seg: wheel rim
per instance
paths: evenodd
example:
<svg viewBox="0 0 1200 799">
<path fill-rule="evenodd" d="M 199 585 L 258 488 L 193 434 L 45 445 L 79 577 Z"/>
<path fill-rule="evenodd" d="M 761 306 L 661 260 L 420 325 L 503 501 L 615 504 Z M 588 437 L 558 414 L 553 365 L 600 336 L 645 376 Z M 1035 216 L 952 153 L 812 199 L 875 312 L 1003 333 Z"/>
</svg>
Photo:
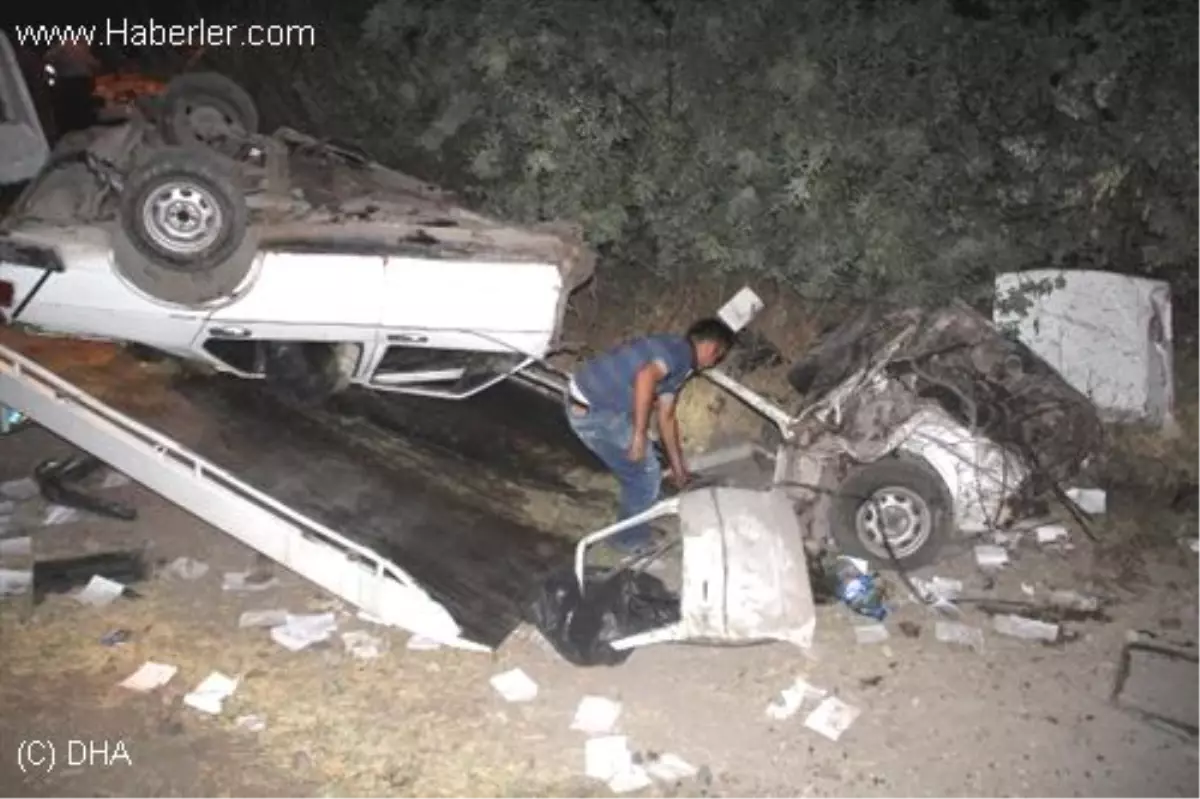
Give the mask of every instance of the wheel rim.
<svg viewBox="0 0 1200 799">
<path fill-rule="evenodd" d="M 143 205 L 143 226 L 151 240 L 162 249 L 175 255 L 195 255 L 213 246 L 219 237 L 222 229 L 223 218 L 219 204 L 210 192 L 193 183 L 178 181 L 161 185 L 149 195 Z"/>
<path fill-rule="evenodd" d="M 879 489 L 870 498 L 859 506 L 856 516 L 856 532 L 859 539 L 871 554 L 882 559 L 889 559 L 888 548 L 883 544 L 885 536 L 896 558 L 901 559 L 908 557 L 917 551 L 929 540 L 932 530 L 932 514 L 926 500 L 913 490 L 900 486 L 892 486 Z"/>
</svg>

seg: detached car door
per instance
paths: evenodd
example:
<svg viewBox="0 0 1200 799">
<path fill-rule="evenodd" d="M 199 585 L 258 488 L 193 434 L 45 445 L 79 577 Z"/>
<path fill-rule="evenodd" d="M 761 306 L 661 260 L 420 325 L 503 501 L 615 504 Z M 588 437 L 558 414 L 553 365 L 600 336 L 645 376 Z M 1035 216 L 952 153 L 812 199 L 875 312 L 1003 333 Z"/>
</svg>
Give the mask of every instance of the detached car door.
<svg viewBox="0 0 1200 799">
<path fill-rule="evenodd" d="M 263 254 L 248 289 L 241 297 L 211 313 L 205 322 L 195 343 L 195 348 L 203 358 L 216 361 L 244 375 L 254 373 L 253 344 L 265 341 L 313 342 L 357 345 L 359 351 L 357 373 L 373 354 L 380 320 L 384 275 L 384 256 L 314 252 L 288 252 L 268 251 Z"/>
</svg>

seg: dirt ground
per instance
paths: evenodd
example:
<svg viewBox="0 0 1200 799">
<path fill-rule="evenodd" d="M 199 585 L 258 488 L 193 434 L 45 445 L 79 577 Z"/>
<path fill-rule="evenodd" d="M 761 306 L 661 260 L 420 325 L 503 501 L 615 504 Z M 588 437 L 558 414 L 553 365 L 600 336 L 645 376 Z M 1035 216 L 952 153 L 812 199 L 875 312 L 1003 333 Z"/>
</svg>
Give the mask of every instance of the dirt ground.
<svg viewBox="0 0 1200 799">
<path fill-rule="evenodd" d="M 916 608 L 900 606 L 893 619 L 922 625 L 917 639 L 897 633 L 883 645 L 856 645 L 850 615 L 838 607 L 822 608 L 815 662 L 784 646 L 723 650 L 670 646 L 639 652 L 624 666 L 609 670 L 574 670 L 523 635 L 493 656 L 449 651 L 407 651 L 404 634 L 382 633 L 390 648 L 379 660 L 356 662 L 336 646 L 290 653 L 272 643 L 264 630 L 237 629 L 240 610 L 280 607 L 314 613 L 337 605 L 297 578 L 282 573 L 279 588 L 241 596 L 221 591 L 220 573 L 251 568 L 256 559 L 240 545 L 134 486 L 113 490 L 140 508 L 138 523 L 86 519 L 41 530 L 47 555 L 147 546 L 155 559 L 198 558 L 211 565 L 209 573 L 195 581 L 163 576 L 137 587 L 145 596 L 95 609 L 52 595 L 25 620 L 18 606 L 6 607 L 0 624 L 3 631 L 0 787 L 6 795 L 235 795 L 492 795 L 604 793 L 603 787 L 581 779 L 583 735 L 567 729 L 575 704 L 588 693 L 622 701 L 621 729 L 641 751 L 675 752 L 711 775 L 711 784 L 681 787 L 717 795 L 1196 795 L 1196 747 L 1108 705 L 1117 654 L 1128 629 L 1151 629 L 1189 638 L 1196 627 L 1195 563 L 1180 557 L 1154 565 L 1156 588 L 1120 599 L 1112 622 L 1079 624 L 1080 640 L 1052 648 L 990 635 L 983 654 L 932 641 L 932 620 Z M 799 674 L 861 708 L 862 716 L 836 744 L 802 727 L 799 717 L 773 723 L 763 713 L 773 696 Z M 1086 582 L 1087 555 L 1078 550 L 1057 557 L 1030 550 L 996 583 L 995 594 L 1021 595 L 1020 582 L 1039 589 Z M 244 678 L 221 718 L 206 717 L 178 700 L 212 669 Z M 145 697 L 114 686 L 146 659 L 178 665 L 181 672 L 159 693 Z M 488 687 L 488 677 L 519 665 L 541 686 L 538 698 L 530 704 L 507 705 Z M 55 450 L 47 436 L 33 430 L 3 443 L 5 479 Z M 20 761 L 23 741 L 50 741 L 62 761 L 50 774 Z M 980 583 L 966 555 L 938 571 Z M 236 718 L 251 713 L 266 717 L 261 733 L 237 729 Z M 130 642 L 106 648 L 99 639 L 116 628 L 131 631 Z M 1195 681 L 1168 690 L 1195 703 Z M 341 630 L 372 627 L 344 612 Z"/>
<path fill-rule="evenodd" d="M 982 652 L 936 641 L 931 611 L 895 596 L 886 643 L 856 644 L 853 615 L 840 606 L 822 606 L 812 657 L 784 644 L 730 649 L 667 645 L 638 651 L 622 667 L 583 670 L 565 664 L 523 629 L 492 654 L 409 650 L 405 633 L 376 627 L 299 577 L 280 570 L 276 587 L 249 593 L 222 591 L 222 573 L 254 569 L 259 561 L 245 547 L 134 484 L 108 490 L 139 509 L 135 523 L 85 516 L 35 531 L 38 558 L 137 548 L 162 565 L 184 555 L 208 564 L 208 573 L 190 581 L 162 570 L 135 586 L 141 597 L 91 609 L 64 595 L 51 595 L 30 611 L 17 600 L 0 601 L 0 794 L 30 796 L 93 795 L 610 795 L 606 785 L 583 776 L 585 735 L 569 728 L 576 705 L 588 694 L 622 702 L 618 730 L 639 753 L 674 753 L 700 770 L 681 784 L 655 783 L 641 795 L 1196 796 L 1197 743 L 1110 704 L 1119 651 L 1133 629 L 1194 643 L 1197 629 L 1197 556 L 1173 539 L 1195 533 L 1195 525 L 1156 530 L 1135 578 L 1119 571 L 1076 531 L 1073 549 L 1051 552 L 1025 539 L 1013 551 L 1013 562 L 992 580 L 977 571 L 968 545 L 927 574 L 962 578 L 971 592 L 1018 599 L 1065 587 L 1111 598 L 1110 620 L 1070 623 L 1075 640 L 1053 646 L 1007 638 L 987 630 Z M 239 614 L 255 608 L 338 613 L 339 632 L 362 629 L 383 638 L 387 650 L 375 660 L 355 660 L 337 639 L 294 653 L 275 644 L 265 629 L 238 629 Z M 804 727 L 805 710 L 782 722 L 768 718 L 765 707 L 799 675 L 859 708 L 862 713 L 837 742 Z M 70 449 L 35 428 L 0 441 L 0 481 L 26 476 L 39 461 Z M 241 679 L 218 717 L 182 705 L 181 698 L 213 670 Z M 180 668 L 166 686 L 144 696 L 116 685 L 148 659 Z M 540 686 L 532 702 L 507 704 L 489 684 L 490 677 L 519 666 Z M 1155 690 L 1196 717 L 1195 668 L 1157 683 Z M 594 506 L 567 521 L 568 507 L 557 507 L 554 524 L 582 530 L 598 526 Z M 129 641 L 108 647 L 100 639 L 118 629 Z M 967 609 L 967 623 L 987 628 L 987 616 Z M 1139 507 L 1112 510 L 1137 523 Z M 250 714 L 266 722 L 260 731 L 244 726 Z M 36 498 L 22 512 L 41 514 Z"/>
</svg>

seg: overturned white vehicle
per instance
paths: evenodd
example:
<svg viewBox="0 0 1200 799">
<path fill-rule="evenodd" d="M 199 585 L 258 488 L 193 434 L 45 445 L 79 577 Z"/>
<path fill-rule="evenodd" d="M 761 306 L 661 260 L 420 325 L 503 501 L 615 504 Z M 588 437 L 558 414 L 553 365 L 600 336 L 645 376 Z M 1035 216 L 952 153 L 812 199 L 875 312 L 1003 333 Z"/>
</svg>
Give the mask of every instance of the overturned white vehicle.
<svg viewBox="0 0 1200 799">
<path fill-rule="evenodd" d="M 9 43 L 0 39 L 0 107 L 5 115 L 0 128 L 0 184 L 31 180 L 0 225 L 0 320 L 43 333 L 132 343 L 246 378 L 263 378 L 297 400 L 319 400 L 352 384 L 376 390 L 456 398 L 470 396 L 543 357 L 556 346 L 569 294 L 590 277 L 594 262 L 575 229 L 556 224 L 524 229 L 466 210 L 440 189 L 382 166 L 350 148 L 335 146 L 286 128 L 261 136 L 254 102 L 237 84 L 212 73 L 185 73 L 123 121 L 69 134 L 50 153 Z"/>
<path fill-rule="evenodd" d="M 778 640 L 808 647 L 814 634 L 814 582 L 822 580 L 815 557 L 832 552 L 861 558 L 878 568 L 908 570 L 934 563 L 947 545 L 964 536 L 1008 528 L 1043 510 L 1049 499 L 1064 499 L 1061 486 L 1099 446 L 1103 430 L 1093 403 L 1025 345 L 1001 334 L 991 323 L 963 303 L 936 309 L 906 308 L 883 314 L 870 309 L 829 333 L 789 370 L 789 383 L 807 400 L 794 412 L 757 393 L 724 372 L 711 369 L 706 375 L 771 422 L 770 447 L 757 442 L 695 458 L 689 466 L 708 484 L 667 499 L 640 515 L 590 534 L 579 543 L 571 573 L 552 577 L 533 610 L 533 619 L 562 656 L 579 665 L 616 665 L 637 646 L 670 641 L 735 642 Z M 634 524 L 655 519 L 677 519 L 661 548 L 608 569 L 589 566 L 590 549 Z M 676 558 L 678 575 L 671 586 L 642 570 L 651 563 Z"/>
</svg>

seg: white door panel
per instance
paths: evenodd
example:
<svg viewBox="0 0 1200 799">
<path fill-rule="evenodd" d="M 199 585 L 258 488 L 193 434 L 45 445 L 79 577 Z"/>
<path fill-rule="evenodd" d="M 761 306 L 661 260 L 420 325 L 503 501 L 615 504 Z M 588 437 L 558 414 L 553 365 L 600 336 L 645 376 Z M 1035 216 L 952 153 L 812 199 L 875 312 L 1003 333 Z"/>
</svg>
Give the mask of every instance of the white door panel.
<svg viewBox="0 0 1200 799">
<path fill-rule="evenodd" d="M 387 260 L 382 322 L 385 332 L 448 331 L 487 331 L 493 335 L 503 332 L 541 334 L 548 340 L 556 324 L 556 313 L 562 289 L 561 277 L 554 264 L 434 260 L 390 256 Z M 446 344 L 430 345 L 442 347 L 453 346 Z"/>
<path fill-rule="evenodd" d="M 241 338 L 321 341 L 373 339 L 380 321 L 384 268 L 384 258 L 376 256 L 306 253 L 268 253 L 263 260 L 258 277 L 243 297 L 213 312 L 207 321 L 210 328 L 249 331 Z"/>
<path fill-rule="evenodd" d="M 257 278 L 243 297 L 211 313 L 193 342 L 193 351 L 198 355 L 225 368 L 234 367 L 239 374 L 247 375 L 248 351 L 231 342 L 288 341 L 359 343 L 361 350 L 359 371 L 372 358 L 377 344 L 384 259 L 378 256 L 313 253 L 288 253 L 268 252 L 263 258 Z"/>
</svg>

